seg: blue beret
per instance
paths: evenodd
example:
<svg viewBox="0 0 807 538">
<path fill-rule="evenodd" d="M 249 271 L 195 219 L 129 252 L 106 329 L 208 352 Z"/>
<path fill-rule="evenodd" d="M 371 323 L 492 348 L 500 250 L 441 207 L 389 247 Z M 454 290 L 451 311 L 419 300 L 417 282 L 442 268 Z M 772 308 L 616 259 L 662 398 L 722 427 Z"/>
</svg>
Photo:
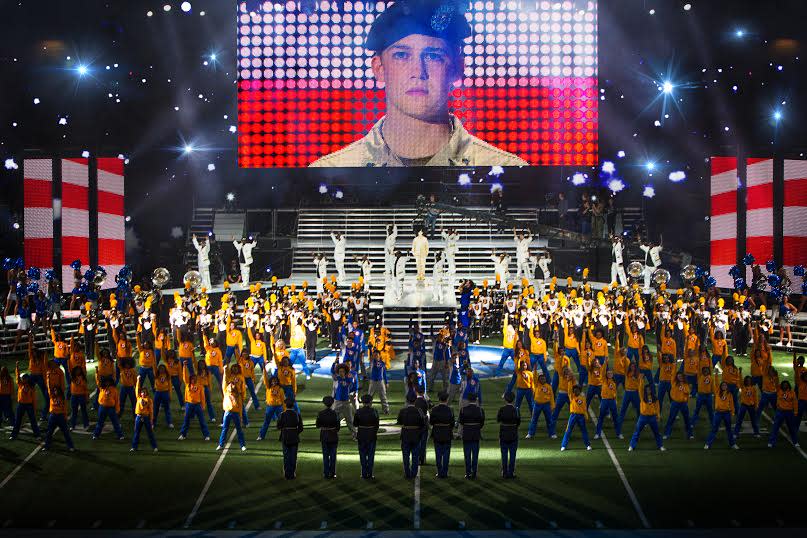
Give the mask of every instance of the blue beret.
<svg viewBox="0 0 807 538">
<path fill-rule="evenodd" d="M 365 47 L 369 50 L 380 53 L 395 42 L 409 35 L 418 34 L 441 38 L 453 44 L 461 45 L 471 34 L 471 28 L 464 14 L 464 7 L 455 0 L 400 0 L 391 5 L 375 19 L 367 36 Z"/>
</svg>

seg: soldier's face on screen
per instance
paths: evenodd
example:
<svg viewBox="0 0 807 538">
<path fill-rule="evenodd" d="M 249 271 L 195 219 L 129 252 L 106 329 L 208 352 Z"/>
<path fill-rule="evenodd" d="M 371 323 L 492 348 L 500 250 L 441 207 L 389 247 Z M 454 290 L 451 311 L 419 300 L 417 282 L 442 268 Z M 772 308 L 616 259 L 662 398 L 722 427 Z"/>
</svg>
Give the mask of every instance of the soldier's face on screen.
<svg viewBox="0 0 807 538">
<path fill-rule="evenodd" d="M 405 114 L 426 121 L 437 119 L 445 115 L 452 83 L 460 79 L 463 71 L 461 58 L 444 39 L 417 34 L 412 34 L 396 42 L 372 59 L 372 67 L 375 77 L 385 84 L 387 106 L 396 108 Z"/>
</svg>

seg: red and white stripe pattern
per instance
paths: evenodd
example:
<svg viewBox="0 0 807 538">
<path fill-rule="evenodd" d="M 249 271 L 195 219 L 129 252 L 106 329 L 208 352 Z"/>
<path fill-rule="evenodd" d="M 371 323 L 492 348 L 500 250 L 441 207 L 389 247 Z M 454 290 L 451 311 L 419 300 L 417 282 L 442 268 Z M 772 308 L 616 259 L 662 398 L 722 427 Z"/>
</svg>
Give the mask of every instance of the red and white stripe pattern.
<svg viewBox="0 0 807 538">
<path fill-rule="evenodd" d="M 792 270 L 793 266 L 807 264 L 807 160 L 784 160 L 784 191 L 783 224 L 783 263 L 792 281 L 792 291 L 796 293 L 800 291 L 801 277 L 794 277 Z"/>
<path fill-rule="evenodd" d="M 118 158 L 98 158 L 98 265 L 104 268 L 107 272 L 107 278 L 102 287 L 104 289 L 115 287 L 115 276 L 125 264 L 125 232 L 124 199 L 124 161 Z"/>
<path fill-rule="evenodd" d="M 54 254 L 53 247 L 53 182 L 52 163 L 51 159 L 32 159 L 24 161 L 24 220 L 24 261 L 27 268 L 32 266 L 40 268 L 43 276 L 45 271 L 53 267 Z M 40 289 L 44 283 L 43 279 L 40 283 Z"/>
<path fill-rule="evenodd" d="M 74 283 L 73 270 L 69 264 L 79 258 L 84 266 L 89 264 L 89 169 L 89 160 L 84 158 L 61 159 L 62 181 L 62 269 L 61 267 L 63 289 L 68 290 L 72 289 Z"/>
<path fill-rule="evenodd" d="M 756 263 L 764 266 L 768 260 L 773 259 L 773 243 L 773 160 L 761 158 L 747 158 L 746 185 L 746 252 L 754 256 Z M 751 267 L 746 267 L 746 281 L 750 281 L 751 275 Z"/>
<path fill-rule="evenodd" d="M 736 157 L 711 157 L 710 206 L 710 274 L 716 279 L 718 287 L 733 287 L 733 280 L 727 271 L 736 263 L 737 251 L 737 189 L 738 185 Z"/>
</svg>

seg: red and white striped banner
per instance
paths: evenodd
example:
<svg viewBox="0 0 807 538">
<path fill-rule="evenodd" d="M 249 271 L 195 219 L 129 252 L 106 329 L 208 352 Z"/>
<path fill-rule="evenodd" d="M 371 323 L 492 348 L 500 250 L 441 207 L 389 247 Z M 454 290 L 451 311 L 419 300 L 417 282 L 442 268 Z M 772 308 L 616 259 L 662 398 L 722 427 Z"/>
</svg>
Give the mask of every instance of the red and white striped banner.
<svg viewBox="0 0 807 538">
<path fill-rule="evenodd" d="M 107 272 L 107 278 L 102 287 L 104 289 L 115 287 L 115 276 L 125 264 L 125 227 L 124 204 L 124 161 L 115 157 L 113 158 L 98 158 L 98 265 L 103 267 Z"/>
<path fill-rule="evenodd" d="M 52 268 L 54 259 L 53 248 L 53 182 L 52 163 L 51 159 L 32 159 L 24 161 L 24 220 L 24 260 L 26 267 L 34 266 L 41 269 L 43 277 L 45 270 Z M 40 282 L 40 288 L 43 284 L 44 280 Z"/>
<path fill-rule="evenodd" d="M 70 263 L 79 258 L 84 266 L 89 265 L 89 187 L 89 160 L 84 158 L 61 159 L 62 181 L 62 269 L 61 267 L 63 290 L 71 290 L 74 284 L 73 273 Z"/>
<path fill-rule="evenodd" d="M 716 279 L 718 287 L 733 287 L 733 280 L 727 271 L 736 263 L 737 251 L 737 192 L 738 182 L 736 157 L 711 157 L 710 206 L 710 274 Z"/>
<path fill-rule="evenodd" d="M 802 278 L 793 276 L 792 270 L 793 266 L 807 264 L 807 160 L 784 160 L 784 191 L 783 224 L 783 263 L 793 283 L 792 290 L 798 294 Z"/>
<path fill-rule="evenodd" d="M 761 158 L 747 158 L 746 185 L 746 252 L 753 255 L 757 264 L 764 266 L 768 260 L 773 259 L 773 160 Z M 751 273 L 751 267 L 746 267 L 746 281 L 750 283 Z"/>
</svg>

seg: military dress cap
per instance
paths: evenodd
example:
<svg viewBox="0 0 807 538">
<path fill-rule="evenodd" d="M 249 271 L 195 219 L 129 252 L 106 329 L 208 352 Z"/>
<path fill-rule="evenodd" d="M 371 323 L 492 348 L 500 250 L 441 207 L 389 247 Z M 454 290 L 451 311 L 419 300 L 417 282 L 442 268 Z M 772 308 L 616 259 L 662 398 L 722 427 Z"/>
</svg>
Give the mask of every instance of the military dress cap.
<svg viewBox="0 0 807 538">
<path fill-rule="evenodd" d="M 474 402 L 477 400 L 477 396 L 475 392 L 474 394 L 473 392 L 469 394 L 468 393 L 467 400 L 470 402 Z"/>
<path fill-rule="evenodd" d="M 322 401 L 325 406 L 330 407 L 334 404 L 334 400 L 335 401 L 333 397 L 329 395 L 325 395 L 327 396 L 323 397 Z"/>
<path fill-rule="evenodd" d="M 390 6 L 375 19 L 366 38 L 365 47 L 369 50 L 380 53 L 395 42 L 409 35 L 418 34 L 441 38 L 451 43 L 461 45 L 465 39 L 471 35 L 471 28 L 464 15 L 464 8 L 458 0 L 399 0 Z"/>
<path fill-rule="evenodd" d="M 371 404 L 373 401 L 373 396 L 369 394 L 365 394 L 361 396 L 361 403 L 364 404 Z"/>
</svg>

